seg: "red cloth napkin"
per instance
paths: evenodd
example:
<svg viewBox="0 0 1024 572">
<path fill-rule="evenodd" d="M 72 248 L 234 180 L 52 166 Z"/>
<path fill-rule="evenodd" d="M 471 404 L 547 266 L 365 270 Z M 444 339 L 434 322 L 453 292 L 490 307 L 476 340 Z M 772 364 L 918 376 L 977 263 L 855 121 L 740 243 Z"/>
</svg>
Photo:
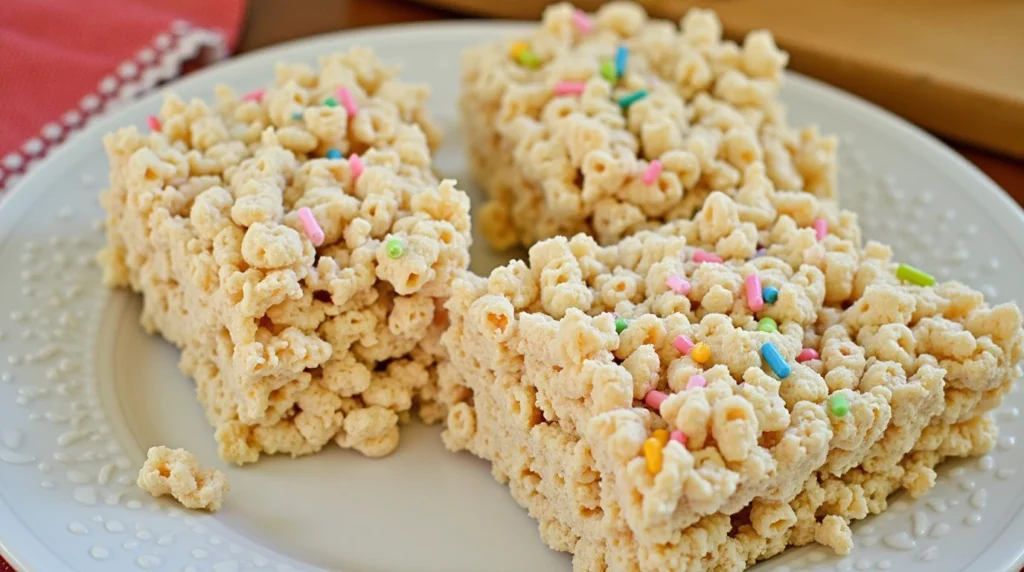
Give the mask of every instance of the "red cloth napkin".
<svg viewBox="0 0 1024 572">
<path fill-rule="evenodd" d="M 140 95 L 194 67 L 227 56 L 237 40 L 245 14 L 245 0 L 0 0 L 0 197 L 21 176 L 73 132 L 104 111 Z M 7 562 L 0 556 L 0 572 L 14 572 Z"/>
<path fill-rule="evenodd" d="M 113 105 L 139 96 L 164 81 L 179 76 L 188 65 L 199 65 L 227 56 L 237 40 L 245 12 L 245 0 L 0 0 L 0 143 L 0 194 L 67 136 Z"/>
</svg>

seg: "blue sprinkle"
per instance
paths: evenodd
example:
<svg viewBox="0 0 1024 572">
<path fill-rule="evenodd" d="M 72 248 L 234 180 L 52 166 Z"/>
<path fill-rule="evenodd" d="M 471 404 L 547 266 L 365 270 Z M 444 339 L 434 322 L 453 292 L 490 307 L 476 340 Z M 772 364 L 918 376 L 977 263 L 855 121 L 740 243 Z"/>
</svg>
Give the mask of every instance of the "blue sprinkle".
<svg viewBox="0 0 1024 572">
<path fill-rule="evenodd" d="M 763 289 L 762 295 L 764 302 L 769 303 L 775 303 L 778 297 L 779 291 L 778 289 L 772 286 L 768 286 Z"/>
<path fill-rule="evenodd" d="M 615 60 L 616 74 L 618 77 L 622 77 L 626 71 L 628 55 L 628 49 L 624 46 L 619 46 L 616 51 Z"/>
<path fill-rule="evenodd" d="M 335 148 L 330 148 L 326 154 L 326 158 L 331 159 L 340 159 L 342 156 L 341 152 Z"/>
<path fill-rule="evenodd" d="M 791 371 L 790 366 L 782 356 L 777 348 L 770 342 L 766 342 L 761 347 L 761 352 L 762 356 L 779 379 L 787 378 Z"/>
</svg>

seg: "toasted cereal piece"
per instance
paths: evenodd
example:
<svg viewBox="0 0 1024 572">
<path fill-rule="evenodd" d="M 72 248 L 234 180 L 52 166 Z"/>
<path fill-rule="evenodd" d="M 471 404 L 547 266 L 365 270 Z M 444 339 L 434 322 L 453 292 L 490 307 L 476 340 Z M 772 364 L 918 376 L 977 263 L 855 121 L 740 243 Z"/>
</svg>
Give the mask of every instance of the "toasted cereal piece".
<svg viewBox="0 0 1024 572">
<path fill-rule="evenodd" d="M 100 256 L 106 283 L 143 294 L 142 326 L 182 348 L 181 370 L 196 380 L 198 396 L 215 431 L 221 457 L 238 464 L 256 461 L 261 454 L 303 455 L 316 452 L 331 441 L 374 457 L 389 454 L 399 443 L 398 424 L 418 410 L 429 423 L 445 416 L 434 398 L 437 363 L 444 359 L 438 338 L 445 324 L 441 304 L 450 292 L 454 273 L 468 267 L 469 198 L 449 180 L 438 180 L 432 171 L 431 152 L 439 142 L 437 129 L 426 110 L 427 88 L 400 82 L 392 70 L 364 48 L 324 57 L 316 70 L 303 65 L 280 65 L 272 86 L 240 96 L 221 87 L 213 104 L 169 96 L 160 111 L 159 130 L 145 134 L 130 126 L 107 136 L 104 142 L 112 165 L 110 188 L 103 194 L 108 244 Z"/>
<path fill-rule="evenodd" d="M 567 2 L 548 6 L 538 27 L 524 36 L 499 40 L 470 49 L 463 55 L 460 107 L 467 134 L 472 173 L 492 199 L 479 212 L 478 224 L 493 247 L 500 248 L 583 232 L 595 236 L 600 244 L 612 244 L 624 236 L 669 221 L 692 217 L 712 191 L 742 192 L 749 166 L 759 165 L 778 188 L 804 191 L 824 199 L 836 198 L 836 138 L 819 134 L 815 127 L 795 128 L 788 124 L 778 95 L 789 55 L 776 47 L 768 31 L 750 32 L 741 45 L 722 39 L 722 27 L 713 11 L 693 9 L 678 24 L 649 19 L 638 4 L 618 1 L 605 4 L 588 19 L 593 26 L 578 26 L 580 15 Z"/>
<path fill-rule="evenodd" d="M 146 461 L 140 470 L 137 482 L 139 487 L 156 497 L 170 495 L 177 501 L 187 508 L 215 512 L 220 509 L 226 496 L 230 489 L 230 484 L 225 474 L 215 469 L 201 468 L 198 459 L 191 453 L 184 449 L 169 449 L 163 445 L 149 448 Z"/>
<path fill-rule="evenodd" d="M 513 261 L 482 278 L 468 275 L 457 282 L 447 307 L 451 325 L 442 338 L 452 360 L 441 381 L 449 413 L 444 439 L 449 450 L 466 450 L 491 462 L 493 473 L 540 524 L 541 537 L 553 548 L 573 552 L 575 570 L 739 570 L 794 545 L 821 542 L 844 554 L 851 548 L 848 522 L 886 510 L 886 496 L 903 487 L 918 497 L 935 483 L 934 467 L 944 458 L 984 454 L 996 442 L 992 411 L 1020 373 L 1017 364 L 1024 355 L 1024 320 L 1014 304 L 988 305 L 980 294 L 955 281 L 926 287 L 899 280 L 891 249 L 876 243 L 862 244 L 855 216 L 804 192 L 776 191 L 760 165 L 751 165 L 743 193 L 712 192 L 694 217 L 636 233 L 609 247 L 584 234 L 534 243 L 525 261 Z M 824 237 L 815 226 L 816 219 L 828 222 Z"/>
</svg>

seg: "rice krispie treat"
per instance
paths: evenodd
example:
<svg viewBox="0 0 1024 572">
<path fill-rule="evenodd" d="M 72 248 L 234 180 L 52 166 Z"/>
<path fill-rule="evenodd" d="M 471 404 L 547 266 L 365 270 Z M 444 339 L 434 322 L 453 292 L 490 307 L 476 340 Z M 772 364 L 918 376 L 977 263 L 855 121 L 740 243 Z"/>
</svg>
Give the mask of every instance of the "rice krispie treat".
<svg viewBox="0 0 1024 572">
<path fill-rule="evenodd" d="M 137 481 L 139 487 L 156 497 L 170 495 L 177 501 L 187 508 L 205 510 L 214 512 L 220 509 L 226 496 L 230 489 L 230 484 L 225 474 L 216 469 L 202 468 L 197 458 L 186 449 L 170 449 L 164 446 L 159 446 L 148 449 L 147 459 L 140 471 Z"/>
<path fill-rule="evenodd" d="M 318 451 L 330 441 L 372 457 L 389 454 L 399 443 L 398 425 L 416 411 L 429 423 L 445 417 L 436 399 L 436 364 L 444 356 L 438 339 L 445 324 L 441 303 L 450 294 L 453 272 L 467 268 L 470 224 L 468 197 L 447 180 L 439 181 L 431 169 L 431 154 L 439 136 L 425 109 L 427 88 L 403 83 L 367 50 L 357 49 L 321 59 L 319 71 L 303 65 L 279 65 L 273 86 L 240 96 L 220 87 L 213 108 L 199 100 L 167 98 L 158 117 L 150 118 L 150 134 L 128 127 L 104 139 L 111 163 L 110 189 L 101 198 L 107 213 L 108 246 L 101 255 L 105 281 L 143 294 L 142 324 L 182 348 L 181 369 L 197 381 L 197 394 L 215 431 L 221 457 L 236 464 L 256 461 L 261 453 L 300 455 Z"/>
<path fill-rule="evenodd" d="M 732 197 L 713 191 L 693 220 L 680 220 L 603 248 L 589 235 L 549 239 L 533 245 L 527 262 L 513 261 L 484 278 L 460 279 L 447 306 L 451 325 L 442 338 L 452 361 L 439 369 L 442 395 L 450 405 L 445 441 L 450 450 L 467 450 L 492 462 L 493 473 L 540 524 L 541 537 L 553 548 L 574 553 L 574 570 L 737 570 L 796 545 L 819 542 L 845 554 L 851 548 L 849 522 L 886 509 L 886 496 L 903 487 L 917 498 L 934 485 L 936 464 L 946 457 L 982 454 L 993 446 L 997 433 L 991 413 L 1017 378 L 1024 345 L 1021 313 L 1013 304 L 989 306 L 980 294 L 957 282 L 935 284 L 929 276 L 893 261 L 890 248 L 877 243 L 862 244 L 855 216 L 802 191 L 775 191 L 762 165 L 748 166 L 743 187 Z"/>
<path fill-rule="evenodd" d="M 819 135 L 815 127 L 799 129 L 788 126 L 778 94 L 788 57 L 765 31 L 751 32 L 741 45 L 722 40 L 722 28 L 713 11 L 691 9 L 677 28 L 672 22 L 649 20 L 639 4 L 610 1 L 591 17 L 562 2 L 546 9 L 541 25 L 527 36 L 502 40 L 466 51 L 463 58 L 461 107 L 473 175 L 492 198 L 480 211 L 479 226 L 494 247 L 505 248 L 521 242 L 527 245 L 548 237 L 584 232 L 609 245 L 635 231 L 657 227 L 662 222 L 691 217 L 712 190 L 732 193 L 743 186 L 746 166 L 761 163 L 778 189 L 805 190 L 825 199 L 835 197 L 836 139 Z"/>
</svg>

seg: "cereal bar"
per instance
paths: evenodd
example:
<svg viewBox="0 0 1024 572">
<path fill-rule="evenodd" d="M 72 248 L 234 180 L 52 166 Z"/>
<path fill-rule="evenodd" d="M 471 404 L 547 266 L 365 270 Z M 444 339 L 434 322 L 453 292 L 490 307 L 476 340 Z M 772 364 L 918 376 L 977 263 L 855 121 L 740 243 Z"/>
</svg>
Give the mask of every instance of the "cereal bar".
<svg viewBox="0 0 1024 572">
<path fill-rule="evenodd" d="M 463 57 L 461 109 L 473 175 L 491 197 L 480 210 L 478 223 L 491 245 L 500 249 L 579 232 L 590 234 L 601 244 L 611 244 L 627 234 L 693 215 L 712 191 L 732 193 L 743 186 L 746 166 L 762 163 L 777 188 L 805 190 L 825 199 L 835 197 L 836 139 L 819 135 L 814 126 L 798 130 L 788 125 L 778 94 L 788 56 L 776 47 L 768 31 L 751 32 L 741 45 L 722 40 L 722 28 L 713 11 L 690 10 L 677 28 L 672 22 L 650 20 L 637 3 L 609 2 L 591 18 L 563 2 L 546 8 L 540 27 L 523 37 L 511 38 L 468 50 Z"/>
<path fill-rule="evenodd" d="M 679 220 L 604 247 L 585 234 L 538 241 L 525 261 L 513 261 L 484 277 L 460 278 L 447 305 L 451 326 L 442 338 L 452 361 L 439 370 L 449 408 L 445 444 L 451 450 L 466 450 L 491 462 L 493 474 L 539 522 L 542 539 L 554 549 L 573 552 L 575 571 L 739 570 L 796 545 L 819 542 L 845 554 L 852 547 L 849 522 L 886 509 L 887 496 L 901 487 L 917 498 L 935 484 L 935 465 L 945 458 L 983 454 L 993 446 L 997 431 L 991 413 L 1019 376 L 1024 346 L 1021 311 L 1013 304 L 987 305 L 981 294 L 957 282 L 915 284 L 904 281 L 888 246 L 862 242 L 855 215 L 803 191 L 777 191 L 763 165 L 751 164 L 737 193 L 712 192 L 692 220 Z"/>
<path fill-rule="evenodd" d="M 137 483 L 139 487 L 156 497 L 170 495 L 186 508 L 205 510 L 216 512 L 221 508 L 224 498 L 230 490 L 230 484 L 225 474 L 218 470 L 201 468 L 198 459 L 185 449 L 170 449 L 164 446 L 156 446 L 149 449 L 147 453 L 147 459 L 139 473 Z"/>
<path fill-rule="evenodd" d="M 468 267 L 469 198 L 449 180 L 438 180 L 431 167 L 431 153 L 439 141 L 438 130 L 425 110 L 427 88 L 398 81 L 396 72 L 363 48 L 321 59 L 318 71 L 304 65 L 279 65 L 273 86 L 241 95 L 219 87 L 214 105 L 169 96 L 146 134 L 130 126 L 106 137 L 105 144 L 112 166 L 109 189 L 100 200 L 107 212 L 107 247 L 100 256 L 106 284 L 129 287 L 143 296 L 142 325 L 182 348 L 181 369 L 196 380 L 197 394 L 215 431 L 221 457 L 238 464 L 256 461 L 261 453 L 301 455 L 318 451 L 331 441 L 369 456 L 387 455 L 399 444 L 398 424 L 417 412 L 427 422 L 442 420 L 445 412 L 436 399 L 436 366 L 443 357 L 439 336 L 445 325 L 441 303 L 450 293 L 454 273 Z"/>
</svg>

